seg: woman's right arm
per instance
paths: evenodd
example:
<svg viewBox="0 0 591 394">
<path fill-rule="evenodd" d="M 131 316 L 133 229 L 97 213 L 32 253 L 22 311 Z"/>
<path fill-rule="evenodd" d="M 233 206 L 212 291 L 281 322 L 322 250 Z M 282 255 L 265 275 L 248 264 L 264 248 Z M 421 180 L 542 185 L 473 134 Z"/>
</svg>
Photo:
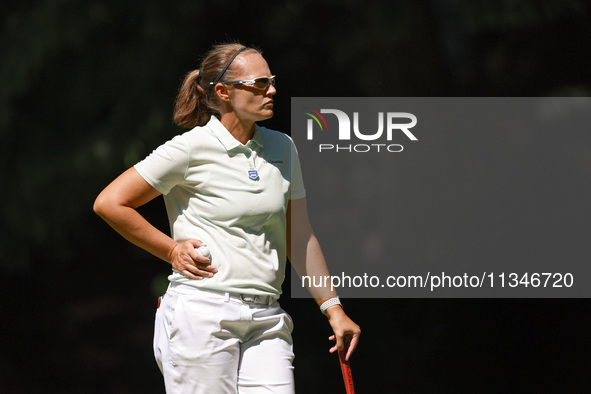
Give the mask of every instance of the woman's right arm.
<svg viewBox="0 0 591 394">
<path fill-rule="evenodd" d="M 171 264 L 173 268 L 188 277 L 195 279 L 201 279 L 206 276 L 210 277 L 217 272 L 216 268 L 210 265 L 210 260 L 197 253 L 195 248 L 203 245 L 202 241 L 190 239 L 180 244 L 159 230 L 146 220 L 136 209 L 162 194 L 147 183 L 143 177 L 132 167 L 119 176 L 101 192 L 95 201 L 93 210 L 123 237 L 134 244 L 144 249 L 159 258 Z"/>
</svg>

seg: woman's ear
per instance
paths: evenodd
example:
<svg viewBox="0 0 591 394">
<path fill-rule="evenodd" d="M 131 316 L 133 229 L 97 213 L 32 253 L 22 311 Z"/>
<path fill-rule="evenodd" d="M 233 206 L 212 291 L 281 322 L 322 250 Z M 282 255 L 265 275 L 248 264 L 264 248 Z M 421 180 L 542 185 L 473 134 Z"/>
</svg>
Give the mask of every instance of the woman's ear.
<svg viewBox="0 0 591 394">
<path fill-rule="evenodd" d="M 229 101 L 230 97 L 229 98 L 230 94 L 228 87 L 222 83 L 218 83 L 214 86 L 214 90 L 218 97 L 223 101 Z"/>
</svg>

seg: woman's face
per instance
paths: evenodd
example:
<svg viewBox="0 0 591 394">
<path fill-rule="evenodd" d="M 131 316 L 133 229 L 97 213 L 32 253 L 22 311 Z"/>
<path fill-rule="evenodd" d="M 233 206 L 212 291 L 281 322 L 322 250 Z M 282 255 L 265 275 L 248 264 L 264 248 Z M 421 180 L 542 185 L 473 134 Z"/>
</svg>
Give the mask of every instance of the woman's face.
<svg viewBox="0 0 591 394">
<path fill-rule="evenodd" d="M 273 97 L 276 93 L 275 87 L 270 85 L 264 89 L 259 89 L 245 85 L 225 85 L 230 87 L 230 103 L 239 119 L 243 121 L 250 121 L 255 122 L 271 118 L 273 115 Z M 271 77 L 272 75 L 268 65 L 264 58 L 257 53 L 250 51 L 240 55 L 235 59 L 234 64 L 233 80 L 251 80 L 260 77 Z"/>
</svg>

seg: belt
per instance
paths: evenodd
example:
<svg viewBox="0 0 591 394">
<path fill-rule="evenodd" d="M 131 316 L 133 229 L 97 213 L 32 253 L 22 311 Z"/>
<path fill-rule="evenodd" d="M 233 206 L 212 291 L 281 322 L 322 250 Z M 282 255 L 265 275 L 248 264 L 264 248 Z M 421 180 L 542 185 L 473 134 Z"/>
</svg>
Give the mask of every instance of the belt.
<svg viewBox="0 0 591 394">
<path fill-rule="evenodd" d="M 278 297 L 271 295 L 264 295 L 248 294 L 222 291 L 198 287 L 176 282 L 171 282 L 169 286 L 170 289 L 181 290 L 187 290 L 191 292 L 202 292 L 219 296 L 220 298 L 224 298 L 226 302 L 231 300 L 240 302 L 245 304 L 262 305 L 271 305 L 277 301 Z"/>
</svg>

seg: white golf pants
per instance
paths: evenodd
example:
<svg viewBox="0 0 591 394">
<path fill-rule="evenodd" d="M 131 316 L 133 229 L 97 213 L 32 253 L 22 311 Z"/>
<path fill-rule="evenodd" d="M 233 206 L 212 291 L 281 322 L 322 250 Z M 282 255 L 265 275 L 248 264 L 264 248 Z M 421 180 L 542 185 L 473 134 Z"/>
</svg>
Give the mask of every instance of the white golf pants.
<svg viewBox="0 0 591 394">
<path fill-rule="evenodd" d="M 277 393 L 294 394 L 293 361 L 294 357 L 291 334 L 293 324 L 290 316 L 275 301 L 268 305 L 250 301 L 246 302 L 227 293 L 217 294 L 200 290 L 191 286 L 171 283 L 156 313 L 154 343 L 155 358 L 163 375 L 167 393 L 250 394 Z"/>
</svg>

